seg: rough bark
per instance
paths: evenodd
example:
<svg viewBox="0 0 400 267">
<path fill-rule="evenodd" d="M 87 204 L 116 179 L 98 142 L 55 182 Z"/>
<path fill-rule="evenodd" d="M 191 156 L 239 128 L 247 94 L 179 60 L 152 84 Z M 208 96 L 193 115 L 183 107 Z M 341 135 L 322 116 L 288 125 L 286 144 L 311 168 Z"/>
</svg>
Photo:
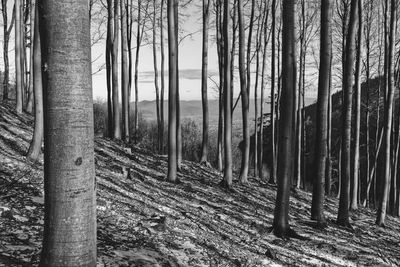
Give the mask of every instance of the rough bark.
<svg viewBox="0 0 400 267">
<path fill-rule="evenodd" d="M 40 22 L 42 42 L 42 56 L 44 103 L 44 142 L 45 146 L 44 161 L 44 175 L 45 211 L 43 243 L 40 266 L 96 266 L 96 203 L 94 157 L 93 106 L 91 72 L 91 47 L 89 13 L 87 1 L 53 1 L 43 0 L 40 6 Z"/>
</svg>

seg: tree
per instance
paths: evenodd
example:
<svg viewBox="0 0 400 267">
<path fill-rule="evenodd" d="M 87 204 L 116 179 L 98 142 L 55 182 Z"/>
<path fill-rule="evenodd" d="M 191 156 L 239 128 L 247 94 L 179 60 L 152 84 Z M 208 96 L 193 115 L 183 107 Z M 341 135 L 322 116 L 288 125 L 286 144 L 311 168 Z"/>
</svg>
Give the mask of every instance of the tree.
<svg viewBox="0 0 400 267">
<path fill-rule="evenodd" d="M 288 220 L 290 189 L 290 184 L 293 174 L 293 146 L 294 136 L 293 132 L 294 128 L 294 96 L 296 88 L 296 76 L 295 43 L 295 36 L 294 32 L 295 28 L 295 3 L 291 0 L 283 0 L 283 10 L 282 17 L 283 21 L 282 42 L 282 92 L 280 109 L 279 136 L 278 168 L 277 172 L 278 178 L 278 184 L 273 223 L 273 230 L 274 234 L 280 237 L 293 236 L 293 231 L 290 229 Z"/>
<path fill-rule="evenodd" d="M 384 116 L 385 114 L 384 123 L 384 175 L 382 180 L 381 195 L 377 212 L 377 216 L 376 223 L 379 226 L 384 226 L 385 222 L 386 212 L 389 195 L 389 188 L 391 176 L 390 170 L 391 158 L 391 136 L 393 116 L 394 83 L 394 60 L 395 38 L 396 10 L 396 0 L 391 0 L 391 6 L 390 25 L 387 69 L 385 67 L 385 73 L 387 70 L 387 80 L 388 90 L 387 95 Z M 392 177 L 393 180 L 396 177 Z"/>
<path fill-rule="evenodd" d="M 161 89 L 160 110 L 160 121 L 161 125 L 160 134 L 160 142 L 161 153 L 164 153 L 164 105 L 165 83 L 165 72 L 164 67 L 165 63 L 164 42 L 164 27 L 163 20 L 164 6 L 165 0 L 161 0 L 160 22 L 160 36 L 161 58 Z"/>
<path fill-rule="evenodd" d="M 245 65 L 245 30 L 243 18 L 243 0 L 238 0 L 237 6 L 238 8 L 239 37 L 239 68 L 240 82 L 242 105 L 242 110 L 243 132 L 244 148 L 242 154 L 241 168 L 240 179 L 239 177 L 241 183 L 247 183 L 248 177 L 250 146 L 249 120 L 249 94 L 247 89 L 247 85 Z"/>
<path fill-rule="evenodd" d="M 177 143 L 176 145 L 177 137 L 176 121 L 177 119 L 176 109 L 177 77 L 176 72 L 178 71 L 176 63 L 177 63 L 176 58 L 177 55 L 175 23 L 177 23 L 175 20 L 175 0 L 168 0 L 167 5 L 168 31 L 168 46 L 169 54 L 168 52 L 169 60 L 169 92 L 168 105 L 169 107 L 168 118 L 168 173 L 167 180 L 171 182 L 177 182 Z"/>
<path fill-rule="evenodd" d="M 16 109 L 17 113 L 22 113 L 23 103 L 23 74 L 21 52 L 22 54 L 22 35 L 21 31 L 22 25 L 21 4 L 21 0 L 15 0 L 15 60 L 16 82 Z"/>
<path fill-rule="evenodd" d="M 223 50 L 224 58 L 224 94 L 223 92 L 224 100 L 224 157 L 225 161 L 224 176 L 221 185 L 229 189 L 232 187 L 232 127 L 232 117 L 231 108 L 232 100 L 231 95 L 232 93 L 230 83 L 230 63 L 231 65 L 230 56 L 230 52 L 228 48 L 230 47 L 230 34 L 229 30 L 230 10 L 230 5 L 229 0 L 224 0 L 223 21 L 223 32 L 224 52 Z"/>
<path fill-rule="evenodd" d="M 14 6 L 10 26 L 8 26 L 7 0 L 2 0 L 1 2 L 2 6 L 3 28 L 3 49 L 4 69 L 3 90 L 3 101 L 4 101 L 8 100 L 9 90 L 9 58 L 8 53 L 9 41 L 12 29 L 14 24 L 15 18 L 15 4 Z"/>
<path fill-rule="evenodd" d="M 315 168 L 312 203 L 311 214 L 311 218 L 317 221 L 321 225 L 325 224 L 325 219 L 323 214 L 324 192 L 324 186 L 326 171 L 327 146 L 328 126 L 328 107 L 330 94 L 329 83 L 330 85 L 331 45 L 331 31 L 332 9 L 332 0 L 321 0 L 321 15 L 320 44 L 320 63 L 318 89 L 316 137 L 316 143 L 314 157 L 314 164 Z"/>
<path fill-rule="evenodd" d="M 113 111 L 113 139 L 121 139 L 120 111 L 119 97 L 118 74 L 118 54 L 119 32 L 119 0 L 114 0 L 114 10 L 113 14 L 114 26 L 112 45 L 111 57 L 112 59 L 112 95 L 113 101 L 112 99 Z"/>
<path fill-rule="evenodd" d="M 363 1 L 359 0 L 358 7 L 358 24 L 357 49 L 356 60 L 355 83 L 355 121 L 353 157 L 353 167 L 351 185 L 351 193 L 350 210 L 357 210 L 358 208 L 359 185 L 360 157 L 360 137 L 361 115 L 361 59 L 362 42 L 363 30 Z"/>
<path fill-rule="evenodd" d="M 38 5 L 35 5 L 35 10 L 31 11 L 36 13 L 34 22 L 35 24 L 34 28 L 35 32 L 33 35 L 33 74 L 33 78 L 35 105 L 35 121 L 34 132 L 32 140 L 27 154 L 27 158 L 31 160 L 36 161 L 40 153 L 43 139 L 43 101 L 42 82 L 41 59 L 39 23 L 38 10 Z"/>
<path fill-rule="evenodd" d="M 272 23 L 271 27 L 272 29 L 271 52 L 271 97 L 270 95 L 271 107 L 271 145 L 270 149 L 272 154 L 271 175 L 269 182 L 275 184 L 276 182 L 276 144 L 275 139 L 276 139 L 275 135 L 276 129 L 276 110 L 275 103 L 276 99 L 275 94 L 276 94 L 275 89 L 275 68 L 276 62 L 275 64 L 276 48 L 276 11 L 277 7 L 276 0 L 272 0 Z"/>
<path fill-rule="evenodd" d="M 161 144 L 162 142 L 160 138 L 162 136 L 161 133 L 162 127 L 161 129 L 160 98 L 160 91 L 158 81 L 158 73 L 157 52 L 156 41 L 157 35 L 157 31 L 156 24 L 157 16 L 156 18 L 157 11 L 156 9 L 157 5 L 156 0 L 153 0 L 153 25 L 152 23 L 153 31 L 153 59 L 154 77 L 154 81 L 156 96 L 156 111 L 158 130 L 158 151 L 161 152 Z"/>
<path fill-rule="evenodd" d="M 208 161 L 209 129 L 209 120 L 208 97 L 207 87 L 208 73 L 208 42 L 209 20 L 210 4 L 210 0 L 203 0 L 203 32 L 202 55 L 202 97 L 203 119 L 203 128 L 202 151 L 201 158 L 200 162 L 206 165 L 209 165 Z"/>
<path fill-rule="evenodd" d="M 91 71 L 91 50 L 89 13 L 87 1 L 51 1 L 43 0 L 40 6 L 40 22 L 42 42 L 42 65 L 44 69 L 43 78 L 44 100 L 44 142 L 45 146 L 44 163 L 45 211 L 43 243 L 40 266 L 96 266 L 96 203 L 94 157 L 93 111 Z"/>
<path fill-rule="evenodd" d="M 107 0 L 107 25 L 106 48 L 105 54 L 106 60 L 106 73 L 107 95 L 107 136 L 111 139 L 113 136 L 113 104 L 112 100 L 113 100 L 112 92 L 113 88 L 112 83 L 112 60 L 113 38 L 113 0 Z"/>
<path fill-rule="evenodd" d="M 352 102 L 353 71 L 355 52 L 355 45 L 357 21 L 358 0 L 352 0 L 351 2 L 349 23 L 347 29 L 345 49 L 345 62 L 343 72 L 343 94 L 342 117 L 342 131 L 341 135 L 342 137 L 341 175 L 341 183 L 339 205 L 337 224 L 346 227 L 351 227 L 349 220 L 349 209 L 350 187 L 349 185 L 351 172 L 350 164 L 351 126 Z"/>
<path fill-rule="evenodd" d="M 128 61 L 128 57 L 127 59 L 128 54 L 127 35 L 127 21 L 126 4 L 125 0 L 121 0 L 120 5 L 121 15 L 120 20 L 121 18 L 121 64 L 122 62 L 121 69 L 121 80 L 122 102 L 122 115 L 123 129 L 123 133 L 122 137 L 125 142 L 129 142 L 130 138 L 129 129 L 129 102 L 130 98 L 129 94 Z"/>
</svg>

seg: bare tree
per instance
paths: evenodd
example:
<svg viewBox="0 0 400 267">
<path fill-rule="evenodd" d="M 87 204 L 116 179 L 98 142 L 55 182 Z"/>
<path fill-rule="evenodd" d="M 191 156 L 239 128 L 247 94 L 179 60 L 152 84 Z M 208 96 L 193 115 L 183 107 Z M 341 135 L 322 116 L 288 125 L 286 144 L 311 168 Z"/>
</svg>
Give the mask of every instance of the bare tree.
<svg viewBox="0 0 400 267">
<path fill-rule="evenodd" d="M 119 32 L 120 28 L 119 23 L 119 0 L 114 0 L 113 21 L 114 19 L 114 34 L 112 42 L 112 49 L 111 53 L 112 61 L 112 82 L 113 116 L 113 139 L 121 139 L 120 111 L 119 97 L 118 74 L 118 54 Z M 111 8 L 111 6 L 108 7 Z"/>
<path fill-rule="evenodd" d="M 2 0 L 1 2 L 2 6 L 3 28 L 3 49 L 4 69 L 3 90 L 3 101 L 4 101 L 8 100 L 9 96 L 9 58 L 8 54 L 9 46 L 9 41 L 12 29 L 14 24 L 15 18 L 15 5 L 14 5 L 11 22 L 9 26 L 8 27 L 8 23 L 7 0 Z"/>
<path fill-rule="evenodd" d="M 23 87 L 24 89 L 23 81 L 22 54 L 23 49 L 22 48 L 23 43 L 22 42 L 22 32 L 21 34 L 22 26 L 22 16 L 21 11 L 22 7 L 21 0 L 15 0 L 15 60 L 16 82 L 16 113 L 22 113 L 23 105 Z"/>
<path fill-rule="evenodd" d="M 40 22 L 42 42 L 42 65 L 44 69 L 43 78 L 44 100 L 44 137 L 45 151 L 44 160 L 45 210 L 43 244 L 40 266 L 96 266 L 96 207 L 94 151 L 93 116 L 93 106 L 91 72 L 91 47 L 89 13 L 89 7 L 86 1 L 41 1 L 40 8 Z"/>
<path fill-rule="evenodd" d="M 127 32 L 127 20 L 126 16 L 127 16 L 126 4 L 125 0 L 121 0 L 120 5 L 121 18 L 120 16 L 121 24 L 121 67 L 121 80 L 122 102 L 122 114 L 123 132 L 122 137 L 125 142 L 129 142 L 130 138 L 129 127 L 129 104 L 130 98 L 129 94 L 128 59 L 128 55 Z"/>
</svg>

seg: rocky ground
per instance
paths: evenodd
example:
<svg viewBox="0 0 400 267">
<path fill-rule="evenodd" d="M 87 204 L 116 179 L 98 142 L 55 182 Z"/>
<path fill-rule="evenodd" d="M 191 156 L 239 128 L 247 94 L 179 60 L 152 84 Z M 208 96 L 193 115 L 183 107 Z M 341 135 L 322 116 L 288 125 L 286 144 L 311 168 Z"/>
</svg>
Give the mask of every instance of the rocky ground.
<svg viewBox="0 0 400 267">
<path fill-rule="evenodd" d="M 308 240 L 286 239 L 277 238 L 268 231 L 272 223 L 276 188 L 254 179 L 246 186 L 235 184 L 233 193 L 224 190 L 217 186 L 222 177 L 219 172 L 191 162 L 184 162 L 179 177 L 181 184 L 171 184 L 165 181 L 167 166 L 167 157 L 152 154 L 135 147 L 127 149 L 122 145 L 106 139 L 96 138 L 96 166 L 98 226 L 98 266 L 319 266 L 400 266 L 400 219 L 388 216 L 386 229 L 374 225 L 375 211 L 362 208 L 351 215 L 353 230 L 338 227 L 335 223 L 338 201 L 334 198 L 327 198 L 325 207 L 328 224 L 326 229 L 315 229 L 309 219 L 311 194 L 303 191 L 292 192 L 290 215 L 290 222 L 293 229 Z M 30 266 L 38 264 L 42 236 L 43 214 L 43 158 L 36 163 L 28 162 L 24 157 L 32 135 L 33 119 L 27 115 L 17 116 L 11 108 L 2 106 L 0 110 L 0 266 Z"/>
</svg>

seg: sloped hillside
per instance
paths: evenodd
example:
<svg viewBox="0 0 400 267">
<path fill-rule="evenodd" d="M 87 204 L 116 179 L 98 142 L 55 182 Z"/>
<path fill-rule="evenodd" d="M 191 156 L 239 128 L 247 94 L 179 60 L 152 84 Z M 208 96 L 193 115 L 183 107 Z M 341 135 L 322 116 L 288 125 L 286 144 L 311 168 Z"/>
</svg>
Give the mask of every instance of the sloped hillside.
<svg viewBox="0 0 400 267">
<path fill-rule="evenodd" d="M 283 265 L 298 266 L 355 266 L 400 265 L 400 220 L 389 217 L 387 228 L 383 229 L 374 226 L 374 211 L 363 209 L 352 214 L 353 230 L 343 229 L 333 223 L 337 209 L 337 200 L 332 198 L 327 199 L 326 206 L 329 227 L 323 230 L 314 228 L 309 220 L 311 195 L 303 191 L 292 192 L 291 205 L 291 226 L 307 240 L 285 240 L 274 237 L 268 230 L 272 223 L 275 193 L 276 188 L 254 179 L 246 186 L 235 185 L 234 192 L 227 192 L 218 187 L 221 176 L 218 172 L 191 162 L 183 162 L 179 185 L 164 181 L 167 169 L 166 157 L 151 154 L 133 147 L 128 149 L 117 143 L 99 137 L 96 141 L 96 156 L 98 228 L 98 266 L 279 266 Z M 43 219 L 43 162 L 31 163 L 26 161 L 24 155 L 27 150 L 32 133 L 32 118 L 28 116 L 16 116 L 9 107 L 0 107 L 0 266 L 28 266 L 37 265 L 40 251 Z"/>
</svg>

